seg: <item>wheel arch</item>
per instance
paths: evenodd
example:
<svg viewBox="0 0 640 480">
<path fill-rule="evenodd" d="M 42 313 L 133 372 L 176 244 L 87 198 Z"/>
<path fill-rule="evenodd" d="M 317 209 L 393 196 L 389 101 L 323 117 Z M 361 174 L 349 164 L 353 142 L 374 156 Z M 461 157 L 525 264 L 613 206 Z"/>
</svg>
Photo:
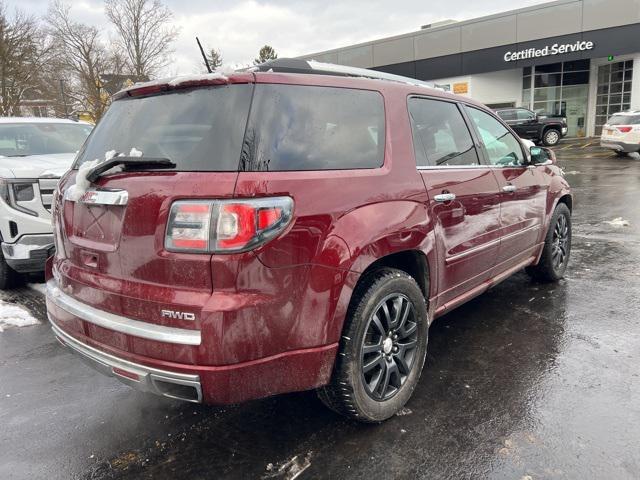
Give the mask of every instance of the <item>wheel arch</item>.
<svg viewBox="0 0 640 480">
<path fill-rule="evenodd" d="M 419 250 L 405 250 L 400 252 L 391 253 L 379 258 L 368 265 L 366 269 L 361 273 L 356 286 L 367 279 L 365 278 L 372 272 L 384 267 L 397 269 L 403 271 L 409 275 L 415 280 L 424 296 L 427 303 L 430 295 L 431 275 L 429 268 L 429 262 L 425 253 Z"/>
<path fill-rule="evenodd" d="M 569 193 L 565 193 L 559 198 L 554 207 L 554 211 L 558 204 L 563 203 L 567 206 L 570 212 L 573 212 L 573 198 L 571 194 Z"/>
</svg>

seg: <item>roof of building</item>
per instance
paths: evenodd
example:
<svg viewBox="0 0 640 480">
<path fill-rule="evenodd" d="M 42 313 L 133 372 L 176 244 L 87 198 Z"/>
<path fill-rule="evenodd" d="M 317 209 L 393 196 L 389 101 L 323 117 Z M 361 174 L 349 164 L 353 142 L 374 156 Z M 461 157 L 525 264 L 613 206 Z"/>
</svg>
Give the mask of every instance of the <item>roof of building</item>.
<svg viewBox="0 0 640 480">
<path fill-rule="evenodd" d="M 485 16 L 454 22 L 431 23 L 429 27 L 398 35 L 390 36 L 313 53 L 301 55 L 300 58 L 313 59 L 317 61 L 351 65 L 366 68 L 377 67 L 417 60 L 434 58 L 497 47 L 509 46 L 566 35 L 640 23 L 640 0 L 628 0 L 618 8 L 611 8 L 608 2 L 592 0 L 556 0 Z"/>
</svg>

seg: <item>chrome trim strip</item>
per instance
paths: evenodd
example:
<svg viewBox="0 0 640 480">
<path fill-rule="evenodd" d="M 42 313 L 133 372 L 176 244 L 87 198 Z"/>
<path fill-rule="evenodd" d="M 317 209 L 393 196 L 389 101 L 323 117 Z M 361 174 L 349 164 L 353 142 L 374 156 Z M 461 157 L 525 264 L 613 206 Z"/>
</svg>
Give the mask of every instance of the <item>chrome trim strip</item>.
<svg viewBox="0 0 640 480">
<path fill-rule="evenodd" d="M 162 370 L 128 361 L 97 349 L 82 342 L 63 331 L 49 315 L 48 317 L 57 340 L 64 346 L 68 347 L 75 353 L 80 355 L 91 367 L 108 376 L 114 376 L 124 383 L 142 391 L 146 391 L 170 398 L 174 398 L 195 403 L 202 403 L 202 392 L 199 375 L 187 374 Z M 158 385 L 158 381 L 191 387 L 195 389 L 196 399 L 189 399 L 172 395 L 163 391 Z M 114 367 L 139 376 L 138 380 L 118 374 Z"/>
<path fill-rule="evenodd" d="M 531 226 L 524 229 L 519 230 L 503 236 L 500 238 L 503 240 L 511 239 L 520 235 L 528 232 L 531 230 L 539 230 L 541 226 L 541 224 L 536 224 Z"/>
<path fill-rule="evenodd" d="M 497 238 L 487 243 L 482 244 L 460 253 L 449 257 L 444 260 L 446 264 L 452 263 L 465 257 L 479 252 L 492 247 L 501 242 L 501 238 Z"/>
<path fill-rule="evenodd" d="M 444 169 L 448 170 L 463 169 L 499 169 L 499 170 L 507 168 L 521 168 L 525 169 L 530 165 L 488 165 L 483 164 L 479 165 L 451 165 L 429 166 L 418 166 L 416 167 L 418 171 L 425 170 L 437 170 Z"/>
<path fill-rule="evenodd" d="M 64 201 L 77 201 L 81 203 L 95 205 L 116 205 L 123 206 L 128 204 L 128 192 L 125 190 L 113 190 L 97 189 L 91 188 L 81 193 L 79 197 L 76 191 L 78 189 L 77 185 L 73 185 L 65 191 Z"/>
<path fill-rule="evenodd" d="M 490 248 L 496 244 L 500 243 L 504 240 L 508 240 L 530 231 L 534 229 L 539 230 L 541 226 L 540 224 L 536 224 L 529 227 L 525 229 L 510 233 L 492 241 L 478 246 L 445 259 L 445 263 L 449 264 L 467 256 L 474 254 L 485 249 Z"/>
<path fill-rule="evenodd" d="M 161 342 L 185 345 L 192 345 L 196 346 L 201 344 L 201 334 L 200 330 L 194 330 L 163 326 L 140 321 L 117 315 L 97 309 L 79 301 L 66 294 L 57 286 L 53 279 L 47 282 L 47 298 L 60 308 L 86 321 L 107 329 L 134 336 Z"/>
</svg>

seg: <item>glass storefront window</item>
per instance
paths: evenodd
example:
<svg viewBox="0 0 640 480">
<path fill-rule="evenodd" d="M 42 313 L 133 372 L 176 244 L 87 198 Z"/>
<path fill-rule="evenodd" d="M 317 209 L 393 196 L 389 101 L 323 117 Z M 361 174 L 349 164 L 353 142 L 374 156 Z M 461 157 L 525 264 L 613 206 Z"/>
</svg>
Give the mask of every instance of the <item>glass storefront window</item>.
<svg viewBox="0 0 640 480">
<path fill-rule="evenodd" d="M 535 74 L 535 88 L 544 87 L 560 86 L 562 83 L 562 74 Z"/>
<path fill-rule="evenodd" d="M 535 68 L 535 72 L 538 73 L 558 73 L 562 72 L 562 63 L 552 63 L 554 64 L 549 64 L 537 66 Z"/>
<path fill-rule="evenodd" d="M 580 71 L 589 71 L 590 67 L 590 60 L 579 60 L 564 62 L 563 67 L 563 72 Z"/>
<path fill-rule="evenodd" d="M 536 66 L 523 71 L 523 104 L 540 114 L 562 116 L 567 118 L 569 136 L 586 136 L 586 125 L 590 59 Z M 608 96 L 609 92 L 604 90 L 597 92 L 604 97 Z M 533 100 L 531 96 L 531 78 L 534 78 L 533 93 Z"/>
<path fill-rule="evenodd" d="M 598 81 L 596 103 L 596 122 L 595 133 L 597 136 L 601 135 L 602 127 L 607 121 L 609 117 L 615 113 L 630 109 L 633 68 L 633 60 L 619 62 L 603 65 L 598 68 Z"/>
</svg>

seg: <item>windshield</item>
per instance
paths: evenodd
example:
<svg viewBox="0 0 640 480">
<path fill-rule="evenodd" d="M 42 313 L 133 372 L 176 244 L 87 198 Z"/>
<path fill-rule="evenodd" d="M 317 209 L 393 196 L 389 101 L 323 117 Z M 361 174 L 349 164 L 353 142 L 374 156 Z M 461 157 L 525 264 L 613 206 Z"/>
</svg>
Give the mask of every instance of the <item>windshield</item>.
<svg viewBox="0 0 640 480">
<path fill-rule="evenodd" d="M 11 157 L 65 153 L 72 153 L 78 151 L 91 131 L 92 126 L 87 124 L 39 123 L 15 123 L 13 124 L 0 124 L 0 156 Z"/>
<path fill-rule="evenodd" d="M 640 124 L 640 115 L 613 115 L 607 123 L 610 125 L 636 125 Z"/>
<path fill-rule="evenodd" d="M 179 91 L 153 96 L 127 98 L 115 101 L 101 120 L 91 137 L 78 156 L 74 168 L 87 161 L 104 160 L 106 154 L 166 158 L 175 163 L 177 171 L 237 171 L 252 93 L 252 84 L 238 84 Z"/>
</svg>

